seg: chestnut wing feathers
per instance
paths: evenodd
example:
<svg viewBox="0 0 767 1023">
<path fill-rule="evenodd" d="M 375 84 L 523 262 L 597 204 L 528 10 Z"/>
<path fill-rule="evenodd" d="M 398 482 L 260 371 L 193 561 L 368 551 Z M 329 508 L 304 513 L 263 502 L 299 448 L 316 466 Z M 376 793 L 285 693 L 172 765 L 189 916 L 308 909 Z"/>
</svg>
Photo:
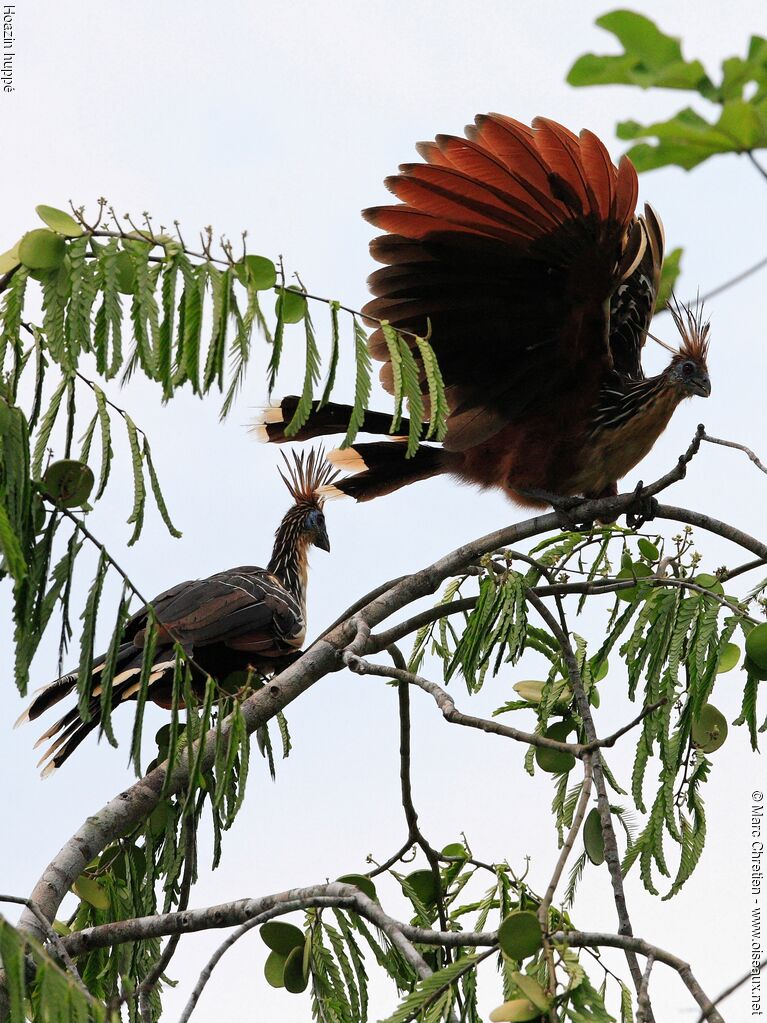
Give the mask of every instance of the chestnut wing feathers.
<svg viewBox="0 0 767 1023">
<path fill-rule="evenodd" d="M 537 118 L 533 130 L 501 115 L 487 115 L 467 129 L 468 139 L 443 136 L 418 148 L 427 163 L 407 165 L 386 183 L 401 203 L 367 210 L 366 218 L 390 234 L 374 239 L 370 252 L 385 265 L 369 278 L 374 297 L 363 312 L 424 336 L 428 326 L 447 389 L 451 411 L 445 448 L 463 449 L 478 443 L 530 410 L 554 403 L 577 375 L 594 390 L 615 367 L 636 366 L 647 323 L 629 338 L 626 330 L 612 338 L 611 299 L 624 280 L 640 286 L 653 283 L 661 262 L 647 256 L 649 234 L 657 241 L 655 218 L 649 230 L 635 214 L 638 181 L 632 164 L 624 159 L 616 169 L 602 143 L 588 131 L 576 136 L 553 122 Z M 372 357 L 388 363 L 388 348 L 380 328 L 369 338 Z M 382 382 L 391 389 L 391 366 L 383 366 Z M 632 277 L 643 260 L 644 273 Z M 625 315 L 638 316 L 634 307 Z"/>
</svg>

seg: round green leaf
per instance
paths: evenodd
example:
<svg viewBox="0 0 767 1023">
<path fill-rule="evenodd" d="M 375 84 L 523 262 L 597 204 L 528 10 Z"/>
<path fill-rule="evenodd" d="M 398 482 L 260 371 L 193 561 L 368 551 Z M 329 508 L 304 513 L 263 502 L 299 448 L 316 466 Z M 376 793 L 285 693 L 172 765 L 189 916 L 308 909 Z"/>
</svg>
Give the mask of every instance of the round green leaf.
<svg viewBox="0 0 767 1023">
<path fill-rule="evenodd" d="M 709 590 L 721 596 L 724 592 L 723 587 L 721 583 L 716 576 L 706 573 L 700 573 L 694 577 L 694 582 L 699 586 Z"/>
<path fill-rule="evenodd" d="M 653 572 L 649 565 L 643 562 L 635 562 L 629 567 L 625 567 L 618 573 L 616 578 L 620 580 L 637 578 L 638 579 L 653 575 Z M 630 587 L 616 591 L 619 599 L 627 601 L 632 601 L 636 599 L 640 592 L 640 586 Z"/>
<path fill-rule="evenodd" d="M 85 504 L 93 488 L 95 482 L 93 472 L 87 464 L 73 459 L 64 459 L 51 464 L 43 475 L 42 483 L 47 495 L 57 503 L 66 508 L 80 507 Z"/>
<path fill-rule="evenodd" d="M 747 656 L 756 667 L 763 670 L 767 670 L 767 623 L 763 623 L 754 627 L 748 635 L 746 639 L 745 648 Z"/>
<path fill-rule="evenodd" d="M 260 930 L 261 937 L 267 946 L 274 951 L 286 957 L 294 948 L 303 947 L 305 936 L 301 929 L 291 924 L 277 920 L 272 920 L 264 924 Z"/>
<path fill-rule="evenodd" d="M 694 744 L 704 753 L 708 754 L 716 751 L 724 744 L 728 733 L 728 724 L 723 714 L 711 704 L 705 704 L 697 717 L 692 722 L 692 736 Z"/>
<path fill-rule="evenodd" d="M 32 270 L 48 270 L 58 267 L 63 261 L 66 254 L 66 243 L 61 236 L 45 228 L 28 231 L 20 241 L 18 253 L 20 262 Z"/>
<path fill-rule="evenodd" d="M 19 248 L 19 242 L 15 246 L 0 255 L 0 276 L 8 273 L 20 265 Z"/>
<path fill-rule="evenodd" d="M 337 882 L 353 885 L 360 889 L 366 896 L 373 900 L 377 900 L 377 894 L 375 886 L 373 882 L 369 877 L 360 874 L 350 873 L 337 878 Z"/>
<path fill-rule="evenodd" d="M 763 668 L 759 666 L 747 656 L 745 656 L 743 664 L 743 669 L 747 671 L 749 675 L 761 681 L 767 680 L 767 668 Z"/>
<path fill-rule="evenodd" d="M 266 257 L 255 255 L 247 255 L 244 260 L 250 282 L 256 291 L 267 290 L 275 286 L 277 277 L 274 263 Z"/>
<path fill-rule="evenodd" d="M 725 673 L 733 669 L 738 663 L 740 656 L 740 648 L 732 642 L 727 642 L 723 648 L 717 666 L 717 674 Z"/>
<path fill-rule="evenodd" d="M 593 808 L 587 816 L 584 825 L 583 833 L 585 849 L 590 861 L 596 865 L 601 865 L 605 859 L 604 840 L 602 831 L 600 815 L 598 809 Z"/>
<path fill-rule="evenodd" d="M 535 747 L 535 758 L 539 767 L 548 773 L 557 774 L 568 772 L 575 766 L 575 758 L 571 753 L 542 747 Z M 543 734 L 547 737 L 562 742 L 567 741 L 568 737 L 575 729 L 575 723 L 568 719 L 549 726 Z"/>
<path fill-rule="evenodd" d="M 285 986 L 284 976 L 287 957 L 276 951 L 272 951 L 267 958 L 264 967 L 264 973 L 267 981 L 272 987 L 281 988 Z"/>
<path fill-rule="evenodd" d="M 543 691 L 546 683 L 538 680 L 524 680 L 512 686 L 521 698 L 530 704 L 537 705 L 541 703 Z M 572 693 L 563 680 L 557 680 L 554 684 L 557 691 L 556 704 L 567 707 L 572 698 Z"/>
<path fill-rule="evenodd" d="M 508 1001 L 490 1012 L 489 1018 L 492 1023 L 525 1023 L 539 1019 L 542 1012 L 532 1004 L 527 998 Z"/>
<path fill-rule="evenodd" d="M 592 687 L 589 693 L 589 702 L 597 709 L 600 705 L 600 697 L 599 692 L 596 687 Z"/>
<path fill-rule="evenodd" d="M 515 960 L 519 961 L 533 955 L 542 947 L 543 941 L 541 926 L 536 914 L 528 910 L 517 910 L 507 915 L 501 923 L 498 933 L 499 946 L 506 955 Z"/>
<path fill-rule="evenodd" d="M 297 994 L 302 992 L 306 989 L 308 982 L 308 973 L 304 973 L 304 946 L 292 949 L 285 962 L 283 977 L 286 990 L 291 993 Z"/>
<path fill-rule="evenodd" d="M 121 251 L 116 255 L 114 263 L 116 271 L 117 285 L 118 291 L 124 294 L 133 295 L 135 288 L 136 278 L 134 264 L 129 254 L 125 251 Z"/>
<path fill-rule="evenodd" d="M 88 903 L 95 908 L 104 911 L 110 909 L 110 900 L 105 890 L 97 880 L 81 875 L 73 884 L 72 889 L 79 898 Z"/>
<path fill-rule="evenodd" d="M 638 541 L 638 548 L 641 554 L 649 561 L 653 563 L 658 561 L 660 556 L 657 546 L 647 539 L 641 536 Z"/>
<path fill-rule="evenodd" d="M 534 978 L 528 975 L 516 971 L 511 974 L 511 978 L 517 987 L 537 1009 L 547 1011 L 551 1005 L 551 999 L 549 995 Z"/>
<path fill-rule="evenodd" d="M 441 851 L 441 856 L 452 857 L 460 857 L 464 859 L 468 858 L 468 851 L 462 843 L 452 843 L 445 846 Z"/>
<path fill-rule="evenodd" d="M 609 668 L 609 661 L 606 659 L 591 665 L 592 669 L 593 681 L 598 682 L 603 680 L 607 676 Z"/>
<path fill-rule="evenodd" d="M 439 887 L 432 871 L 427 869 L 421 869 L 411 873 L 405 879 L 410 886 L 421 903 L 426 906 L 436 903 L 439 893 Z"/>
<path fill-rule="evenodd" d="M 69 214 L 64 211 L 45 205 L 39 205 L 35 208 L 37 213 L 46 225 L 59 234 L 68 237 L 78 237 L 83 234 L 83 230 L 80 224 Z"/>
<path fill-rule="evenodd" d="M 303 319 L 306 313 L 307 305 L 305 297 L 300 293 L 293 289 L 288 288 L 281 291 L 280 294 L 282 298 L 282 316 L 285 323 L 298 323 Z M 276 305 L 276 313 L 279 308 L 280 302 L 279 296 Z"/>
</svg>

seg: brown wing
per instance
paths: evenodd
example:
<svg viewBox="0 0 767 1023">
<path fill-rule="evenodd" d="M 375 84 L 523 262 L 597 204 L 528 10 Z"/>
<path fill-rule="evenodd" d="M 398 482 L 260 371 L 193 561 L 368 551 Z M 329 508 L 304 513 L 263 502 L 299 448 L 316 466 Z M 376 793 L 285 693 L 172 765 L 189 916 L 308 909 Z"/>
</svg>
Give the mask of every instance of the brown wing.
<svg viewBox="0 0 767 1023">
<path fill-rule="evenodd" d="M 301 606 L 276 577 L 263 569 L 251 566 L 243 566 L 200 580 L 189 581 L 178 585 L 160 595 L 153 603 L 157 620 L 161 626 L 161 639 L 166 642 L 177 640 L 190 649 L 220 643 L 235 649 L 256 651 L 285 643 L 292 646 L 300 645 L 305 630 Z M 142 644 L 147 618 L 146 609 L 142 609 L 131 620 L 125 633 L 138 645 Z"/>
<path fill-rule="evenodd" d="M 613 368 L 609 331 L 609 298 L 643 253 L 647 238 L 635 215 L 638 182 L 632 164 L 624 158 L 616 169 L 599 139 L 584 130 L 579 138 L 554 122 L 537 118 L 532 129 L 502 115 L 479 116 L 465 139 L 445 135 L 418 148 L 426 163 L 406 165 L 386 184 L 402 203 L 364 211 L 367 219 L 390 234 L 374 239 L 370 252 L 386 266 L 369 278 L 374 298 L 364 309 L 369 316 L 386 319 L 399 328 L 423 334 L 431 324 L 431 337 L 447 387 L 451 411 L 446 447 L 460 449 L 475 445 L 530 408 L 552 401 L 576 379 L 581 386 L 594 386 Z M 379 329 L 369 339 L 372 357 L 388 363 L 388 347 Z M 383 385 L 391 387 L 391 367 L 383 366 Z"/>
<path fill-rule="evenodd" d="M 221 681 L 233 671 L 245 670 L 250 664 L 274 664 L 273 658 L 289 656 L 302 644 L 305 628 L 301 606 L 275 576 L 263 569 L 245 565 L 207 578 L 181 583 L 159 595 L 152 603 L 160 628 L 147 697 L 163 706 L 171 706 L 172 681 L 175 659 L 171 646 L 177 640 L 196 658 L 192 681 L 204 684 L 206 672 Z M 36 745 L 52 740 L 40 761 L 45 777 L 64 763 L 84 739 L 100 723 L 100 677 L 106 659 L 102 656 L 93 662 L 94 686 L 87 719 L 83 720 L 76 705 L 45 731 Z M 127 623 L 124 643 L 119 647 L 111 695 L 112 706 L 137 697 L 148 613 L 143 607 Z M 35 719 L 70 694 L 78 683 L 76 671 L 52 682 L 38 694 L 18 722 Z M 198 676 L 196 665 L 204 672 Z"/>
</svg>

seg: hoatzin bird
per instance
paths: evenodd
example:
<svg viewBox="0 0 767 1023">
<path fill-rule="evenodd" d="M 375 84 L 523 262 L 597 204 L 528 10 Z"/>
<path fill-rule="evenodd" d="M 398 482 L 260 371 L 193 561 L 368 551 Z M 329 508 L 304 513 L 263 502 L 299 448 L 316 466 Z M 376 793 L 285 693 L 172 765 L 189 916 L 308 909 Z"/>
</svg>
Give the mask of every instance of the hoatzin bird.
<svg viewBox="0 0 767 1023">
<path fill-rule="evenodd" d="M 649 452 L 683 398 L 711 393 L 707 365 L 708 327 L 697 310 L 671 310 L 682 341 L 664 372 L 646 379 L 640 362 L 659 287 L 664 245 L 661 222 L 649 206 L 637 215 L 638 182 L 634 167 L 625 156 L 615 168 L 603 144 L 588 130 L 577 136 L 553 121 L 538 117 L 531 128 L 503 115 L 478 116 L 463 138 L 444 135 L 416 147 L 425 162 L 406 164 L 385 182 L 401 203 L 364 210 L 365 219 L 388 233 L 372 240 L 371 253 L 384 266 L 368 278 L 374 297 L 362 310 L 371 320 L 387 320 L 399 330 L 430 337 L 445 382 L 449 413 L 443 445 L 422 445 L 411 459 L 400 442 L 361 443 L 328 456 L 335 465 L 356 473 L 335 484 L 335 490 L 364 502 L 418 480 L 445 473 L 483 487 L 497 487 L 522 504 L 541 505 L 540 494 L 602 496 L 617 494 L 617 482 Z M 267 409 L 256 429 L 268 441 L 302 440 L 345 431 L 351 407 L 329 404 L 315 412 L 297 436 L 284 436 L 298 399 L 286 397 L 278 407 Z M 389 350 L 379 325 L 368 341 L 371 355 L 384 363 L 380 378 L 388 391 L 394 389 Z M 373 411 L 364 417 L 364 432 L 388 434 L 390 417 Z"/>
<path fill-rule="evenodd" d="M 330 551 L 320 488 L 331 483 L 336 473 L 319 452 L 313 450 L 306 456 L 295 456 L 292 465 L 285 459 L 288 476 L 279 471 L 294 500 L 276 531 L 271 559 L 266 569 L 252 566 L 237 567 L 203 579 L 183 582 L 160 594 L 151 604 L 157 626 L 157 642 L 146 698 L 165 708 L 172 707 L 172 689 L 175 661 L 174 644 L 178 642 L 191 657 L 192 687 L 203 693 L 207 674 L 219 682 L 234 672 L 253 670 L 258 677 L 273 674 L 297 655 L 305 639 L 308 552 L 311 545 Z M 99 722 L 100 696 L 99 676 L 105 666 L 105 655 L 93 661 L 94 682 L 87 720 L 83 720 L 76 705 L 47 730 L 36 744 L 54 740 L 41 759 L 43 778 L 62 765 Z M 128 621 L 118 655 L 112 684 L 112 706 L 137 698 L 149 610 L 145 606 Z M 42 688 L 16 724 L 35 719 L 76 689 L 77 672 L 65 675 Z"/>
</svg>

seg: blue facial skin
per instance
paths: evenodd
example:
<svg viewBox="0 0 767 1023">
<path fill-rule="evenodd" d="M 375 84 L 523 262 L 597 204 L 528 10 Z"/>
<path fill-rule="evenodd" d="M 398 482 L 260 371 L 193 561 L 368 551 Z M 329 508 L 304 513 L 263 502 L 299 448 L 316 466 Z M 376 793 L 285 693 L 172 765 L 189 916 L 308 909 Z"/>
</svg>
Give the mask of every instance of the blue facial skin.
<svg viewBox="0 0 767 1023">
<path fill-rule="evenodd" d="M 312 534 L 312 543 L 319 548 L 328 552 L 330 551 L 330 544 L 327 532 L 324 515 L 321 510 L 316 509 L 309 512 L 305 521 L 305 529 Z"/>
</svg>

